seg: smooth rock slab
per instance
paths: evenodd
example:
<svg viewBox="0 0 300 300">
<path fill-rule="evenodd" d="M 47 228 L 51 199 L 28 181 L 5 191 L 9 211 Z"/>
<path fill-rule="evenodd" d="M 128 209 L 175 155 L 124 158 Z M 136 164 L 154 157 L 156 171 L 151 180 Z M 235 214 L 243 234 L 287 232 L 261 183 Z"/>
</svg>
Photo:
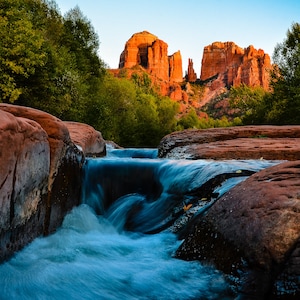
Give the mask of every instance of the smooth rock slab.
<svg viewBox="0 0 300 300">
<path fill-rule="evenodd" d="M 72 141 L 68 130 L 64 123 L 57 118 L 45 112 L 31 108 L 1 103 L 0 108 L 1 115 L 6 117 L 1 118 L 0 136 L 1 144 L 0 156 L 1 160 L 0 185 L 0 213 L 3 218 L 0 222 L 0 262 L 8 257 L 39 235 L 46 235 L 54 231 L 60 226 L 65 215 L 75 206 L 79 204 L 81 192 L 81 167 L 83 163 L 84 153 L 78 149 Z"/>
<path fill-rule="evenodd" d="M 270 160 L 296 160 L 300 159 L 300 126 L 240 126 L 238 127 L 216 128 L 201 130 L 186 130 L 169 134 L 162 139 L 158 147 L 159 153 L 159 157 L 165 158 L 184 159 L 258 159 L 262 158 Z"/>
</svg>

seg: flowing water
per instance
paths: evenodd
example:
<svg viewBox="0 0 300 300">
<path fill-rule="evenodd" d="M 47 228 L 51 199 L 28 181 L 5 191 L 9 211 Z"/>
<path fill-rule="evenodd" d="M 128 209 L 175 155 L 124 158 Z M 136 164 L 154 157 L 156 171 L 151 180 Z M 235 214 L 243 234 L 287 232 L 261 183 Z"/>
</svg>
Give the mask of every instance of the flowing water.
<svg viewBox="0 0 300 300">
<path fill-rule="evenodd" d="M 230 288 L 223 274 L 212 268 L 196 262 L 187 262 L 174 258 L 174 253 L 180 244 L 176 234 L 196 215 L 201 213 L 230 188 L 246 178 L 251 173 L 275 164 L 269 161 L 211 161 L 207 160 L 189 161 L 155 159 L 157 150 L 142 150 L 111 150 L 106 158 L 96 159 L 88 159 L 84 168 L 84 175 L 82 204 L 74 209 L 66 216 L 60 229 L 50 236 L 38 238 L 8 261 L 0 266 L 0 299 L 231 299 Z M 223 181 L 212 188 L 206 184 L 219 176 Z M 189 204 L 191 209 L 182 209 Z"/>
</svg>

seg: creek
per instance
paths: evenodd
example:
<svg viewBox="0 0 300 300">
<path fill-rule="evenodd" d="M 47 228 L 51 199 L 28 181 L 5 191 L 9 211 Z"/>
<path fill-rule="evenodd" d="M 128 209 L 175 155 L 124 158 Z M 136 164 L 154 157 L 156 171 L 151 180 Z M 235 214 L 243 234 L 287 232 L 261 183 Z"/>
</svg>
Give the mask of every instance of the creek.
<svg viewBox="0 0 300 300">
<path fill-rule="evenodd" d="M 232 294 L 225 276 L 211 266 L 204 265 L 197 261 L 189 262 L 174 258 L 174 254 L 182 241 L 178 239 L 178 234 L 182 233 L 193 219 L 206 211 L 223 194 L 253 173 L 278 163 L 276 161 L 254 160 L 237 161 L 189 160 L 156 159 L 157 149 L 126 149 L 124 150 L 109 150 L 106 158 L 90 158 L 85 161 L 82 189 L 82 204 L 71 211 L 65 218 L 61 227 L 53 235 L 38 238 L 8 261 L 0 266 L 0 299 L 185 299 L 232 299 Z"/>
</svg>

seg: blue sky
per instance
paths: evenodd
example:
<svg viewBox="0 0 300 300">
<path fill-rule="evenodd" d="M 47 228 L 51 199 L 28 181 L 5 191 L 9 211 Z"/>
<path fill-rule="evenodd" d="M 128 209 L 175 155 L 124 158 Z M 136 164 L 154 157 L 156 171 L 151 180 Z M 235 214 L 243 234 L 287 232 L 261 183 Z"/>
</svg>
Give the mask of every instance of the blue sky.
<svg viewBox="0 0 300 300">
<path fill-rule="evenodd" d="M 184 73 L 187 68 L 188 58 L 193 58 L 194 68 L 199 78 L 200 72 L 202 55 L 204 47 L 216 41 L 233 41 L 239 46 L 244 48 L 252 45 L 257 49 L 261 48 L 271 56 L 277 43 L 281 43 L 286 36 L 287 31 L 291 26 L 292 22 L 300 22 L 300 0 L 253 0 L 249 1 L 239 0 L 154 0 L 147 1 L 133 0 L 55 0 L 62 14 L 77 5 L 92 24 L 99 36 L 100 43 L 99 56 L 112 68 L 117 68 L 120 56 L 126 42 L 134 33 L 146 30 L 168 43 L 168 55 L 180 50 L 182 56 Z"/>
</svg>

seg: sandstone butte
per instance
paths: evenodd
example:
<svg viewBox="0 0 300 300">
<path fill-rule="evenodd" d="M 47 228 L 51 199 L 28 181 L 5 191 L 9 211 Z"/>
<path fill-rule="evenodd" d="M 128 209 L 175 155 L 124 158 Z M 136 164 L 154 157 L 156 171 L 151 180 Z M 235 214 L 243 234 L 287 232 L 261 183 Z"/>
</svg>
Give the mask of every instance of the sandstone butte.
<svg viewBox="0 0 300 300">
<path fill-rule="evenodd" d="M 180 51 L 178 51 L 171 55 L 168 55 L 168 44 L 160 39 L 156 36 L 146 31 L 143 31 L 132 35 L 130 39 L 126 43 L 124 49 L 120 56 L 119 65 L 119 70 L 111 70 L 111 72 L 117 76 L 120 70 L 124 68 L 130 70 L 137 66 L 141 67 L 151 76 L 152 82 L 160 88 L 160 94 L 168 96 L 174 100 L 187 102 L 188 97 L 185 91 L 182 89 L 180 84 L 183 80 L 182 59 Z"/>
<path fill-rule="evenodd" d="M 251 45 L 247 48 L 243 49 L 232 42 L 216 42 L 205 47 L 203 51 L 200 80 L 207 83 L 205 93 L 203 99 L 204 104 L 214 97 L 223 92 L 225 88 L 229 88 L 232 86 L 237 86 L 241 84 L 245 84 L 249 86 L 260 86 L 267 90 L 269 89 L 270 70 L 272 70 L 272 66 L 270 56 L 261 49 L 257 50 Z"/>
<path fill-rule="evenodd" d="M 242 48 L 231 42 L 215 42 L 208 46 L 204 47 L 201 68 L 201 74 L 199 79 L 205 87 L 203 95 L 196 102 L 189 98 L 189 94 L 184 83 L 197 81 L 197 76 L 195 72 L 192 59 L 188 59 L 187 73 L 183 79 L 181 52 L 180 51 L 168 56 L 168 45 L 156 36 L 146 31 L 132 34 L 130 39 L 126 42 L 124 49 L 120 56 L 119 66 L 119 70 L 111 70 L 115 75 L 123 68 L 129 69 L 136 66 L 140 66 L 151 75 L 154 83 L 160 86 L 160 92 L 179 102 L 181 105 L 181 111 L 188 111 L 190 106 L 199 108 L 232 86 L 236 86 L 243 83 L 250 86 L 261 86 L 268 91 L 269 85 L 269 72 L 272 68 L 270 57 L 262 49 L 257 50 L 251 45 L 247 48 Z"/>
<path fill-rule="evenodd" d="M 146 31 L 133 34 L 131 38 L 126 43 L 123 51 L 120 56 L 119 68 L 130 68 L 139 65 L 145 68 L 153 76 L 164 81 L 178 82 L 182 82 L 182 62 L 181 55 L 179 51 L 168 57 L 168 45 L 156 36 Z"/>
</svg>

